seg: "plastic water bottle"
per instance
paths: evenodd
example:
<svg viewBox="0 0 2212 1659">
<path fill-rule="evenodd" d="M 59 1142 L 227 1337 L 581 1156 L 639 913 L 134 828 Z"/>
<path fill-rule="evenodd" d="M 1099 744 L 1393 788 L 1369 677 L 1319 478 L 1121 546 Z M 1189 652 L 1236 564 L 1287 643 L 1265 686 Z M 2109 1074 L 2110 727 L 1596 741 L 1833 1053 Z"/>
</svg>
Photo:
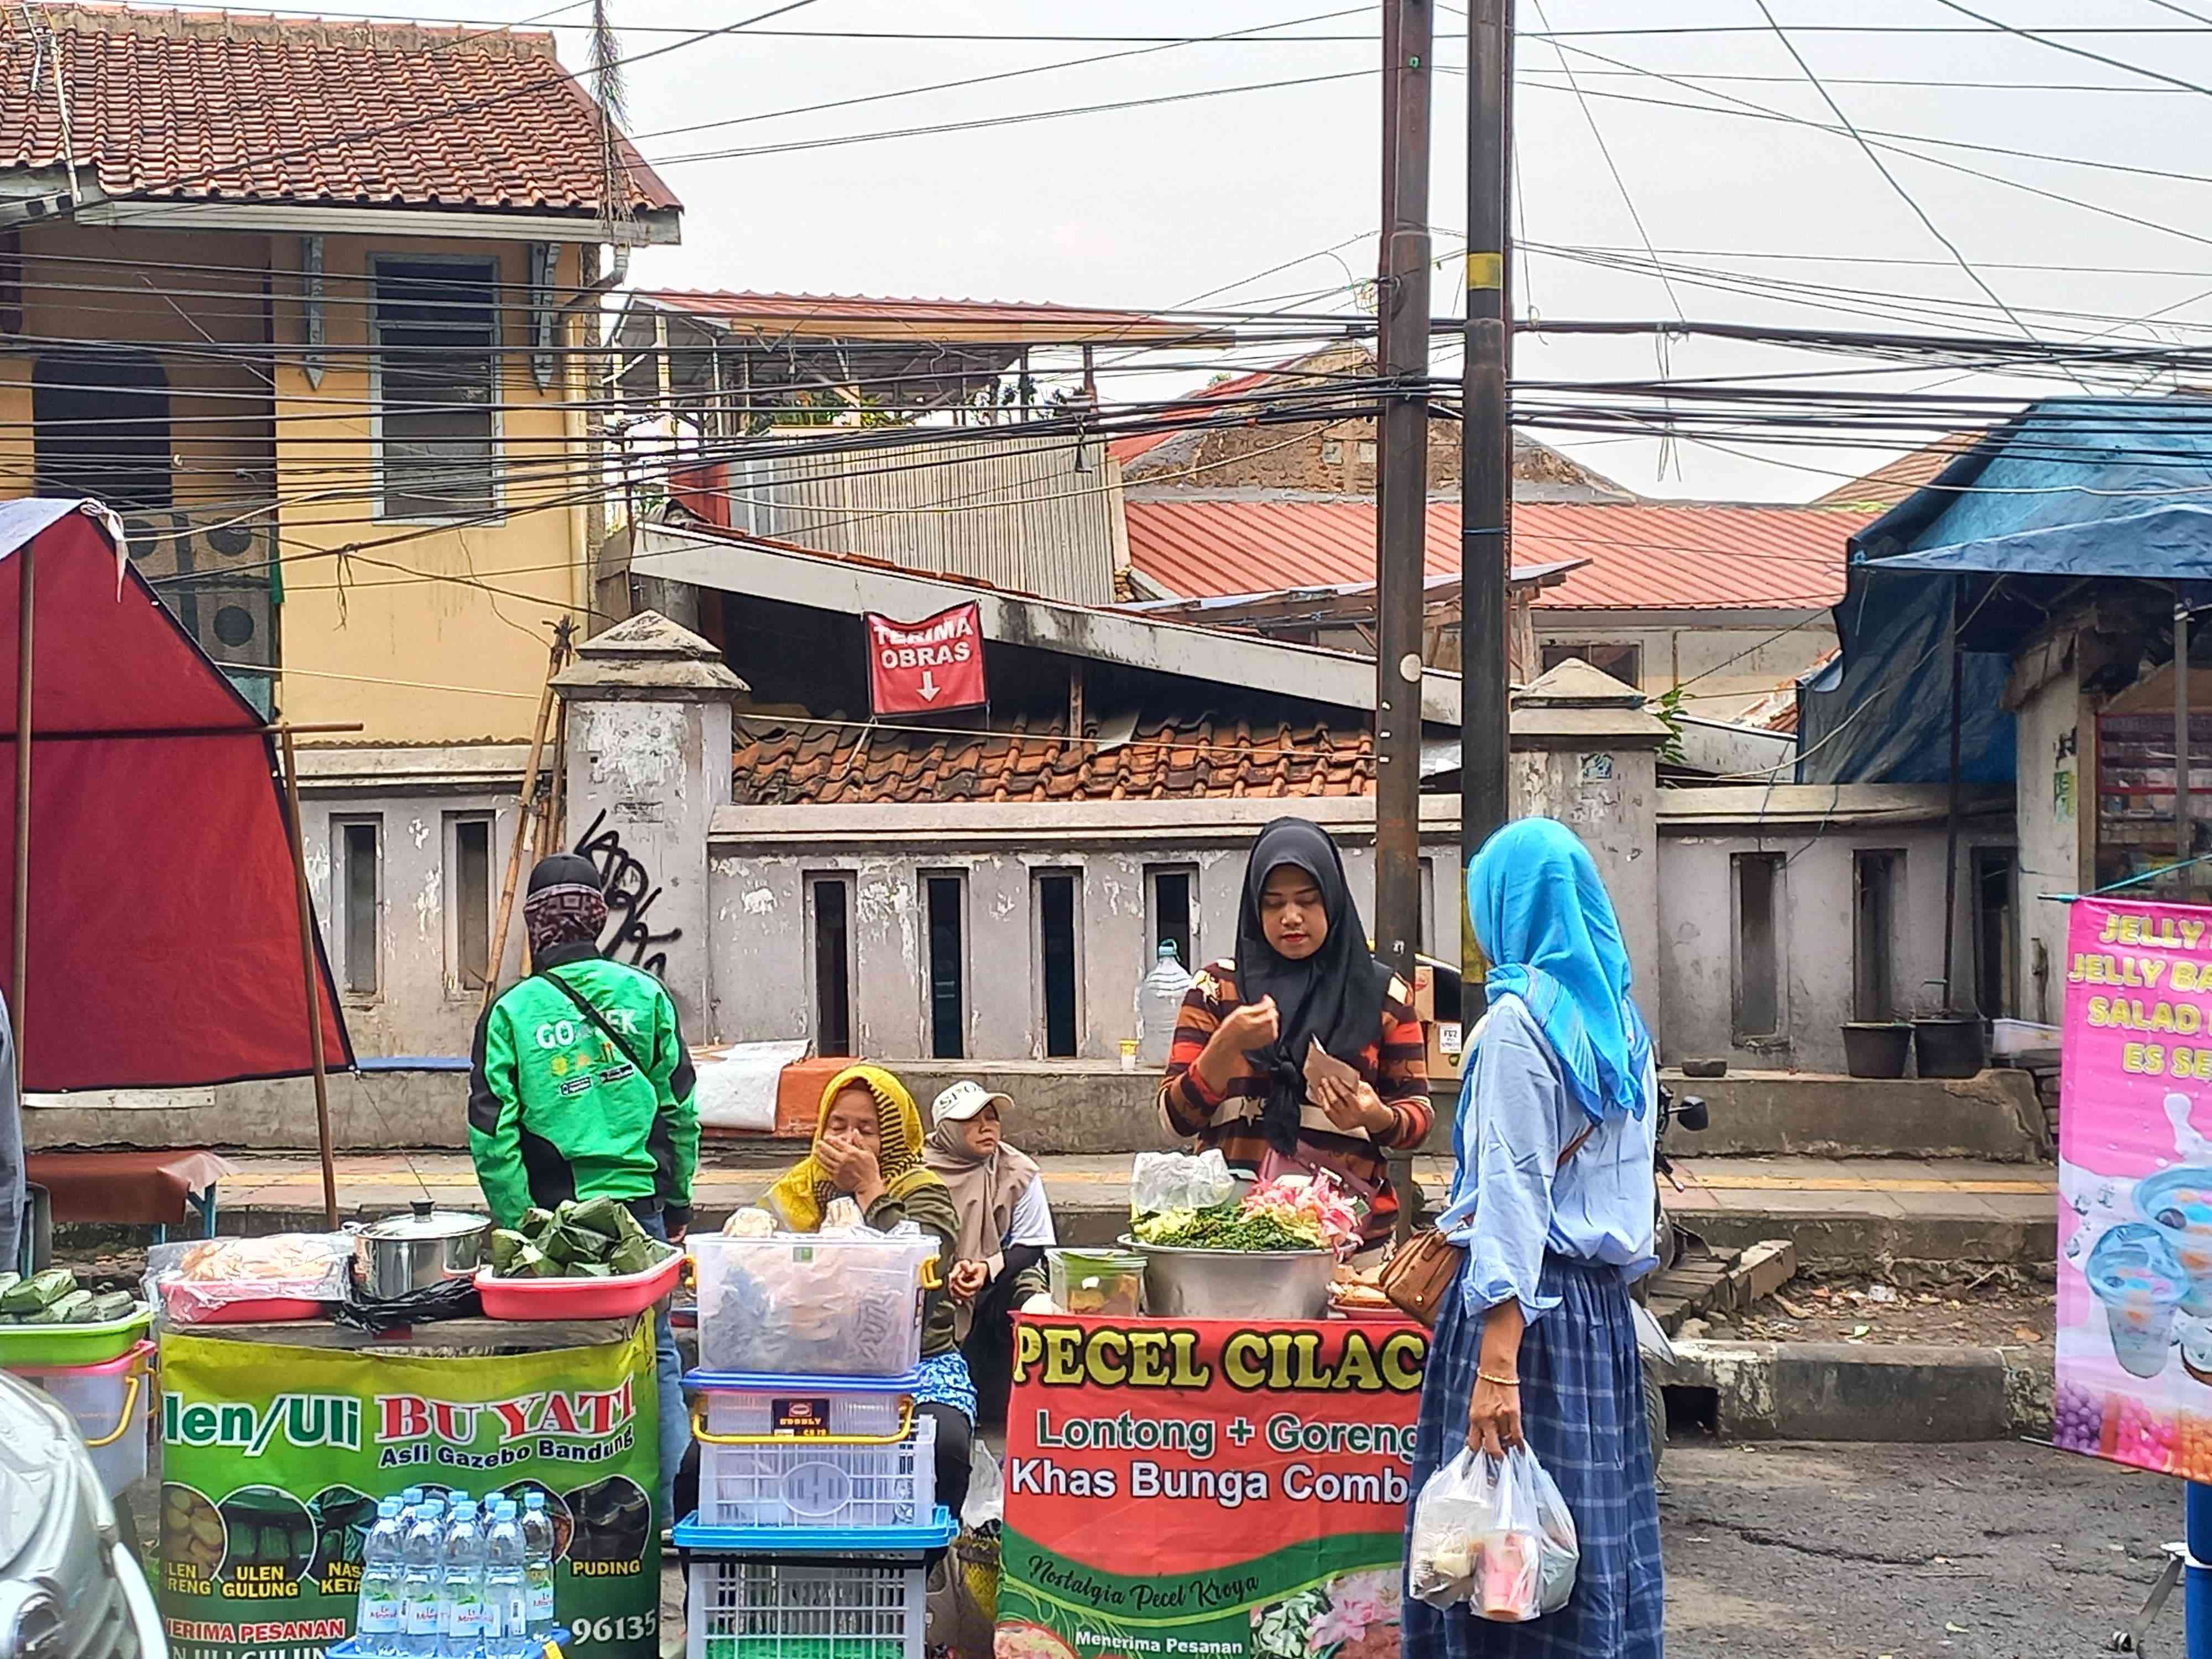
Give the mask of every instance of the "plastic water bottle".
<svg viewBox="0 0 2212 1659">
<path fill-rule="evenodd" d="M 378 1505 L 377 1519 L 365 1537 L 356 1622 L 356 1644 L 361 1652 L 375 1659 L 391 1659 L 403 1653 L 401 1607 L 404 1537 L 402 1522 L 403 1502 L 398 1498 L 385 1498 Z"/>
<path fill-rule="evenodd" d="M 474 1502 L 463 1497 L 456 1504 L 452 1522 L 446 1532 L 441 1565 L 440 1598 L 441 1618 L 441 1659 L 483 1659 L 487 1631 L 487 1604 L 485 1597 L 485 1540 Z"/>
<path fill-rule="evenodd" d="M 403 1560 L 400 1653 L 429 1659 L 439 1652 L 441 1623 L 440 1578 L 445 1527 L 442 1502 L 435 1498 L 424 1498 L 416 1505 L 414 1522 L 404 1532 Z"/>
<path fill-rule="evenodd" d="M 1163 939 L 1158 945 L 1156 964 L 1141 982 L 1138 990 L 1137 1008 L 1139 1062 L 1148 1066 L 1164 1066 L 1170 1054 L 1183 1000 L 1194 979 L 1180 963 L 1174 941 Z"/>
<path fill-rule="evenodd" d="M 486 1653 L 492 1659 L 526 1659 L 532 1650 L 528 1635 L 527 1595 L 523 1536 L 512 1501 L 495 1499 L 485 1540 Z"/>
<path fill-rule="evenodd" d="M 520 1525 L 525 1547 L 525 1570 L 526 1590 L 527 1632 L 532 1652 L 550 1637 L 555 1624 L 555 1530 L 544 1492 L 533 1489 L 526 1492 Z"/>
</svg>

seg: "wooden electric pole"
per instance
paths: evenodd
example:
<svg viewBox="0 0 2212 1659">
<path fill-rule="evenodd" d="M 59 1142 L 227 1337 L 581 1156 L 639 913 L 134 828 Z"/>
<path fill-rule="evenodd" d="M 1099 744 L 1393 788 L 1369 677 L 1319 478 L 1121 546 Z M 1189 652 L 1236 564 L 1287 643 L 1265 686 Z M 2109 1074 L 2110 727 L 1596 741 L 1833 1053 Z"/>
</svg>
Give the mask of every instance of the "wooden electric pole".
<svg viewBox="0 0 2212 1659">
<path fill-rule="evenodd" d="M 1378 360 L 1382 383 L 1377 474 L 1376 824 L 1376 937 L 1382 958 L 1411 983 L 1420 934 L 1419 813 L 1430 322 L 1429 161 L 1433 0 L 1386 0 L 1383 8 L 1383 115 L 1382 232 L 1378 275 Z"/>
<path fill-rule="evenodd" d="M 1507 618 L 1512 483 L 1509 391 L 1510 320 L 1507 295 L 1510 103 L 1512 55 L 1511 0 L 1471 0 L 1468 14 L 1468 86 L 1467 307 L 1462 392 L 1462 863 L 1468 866 L 1485 841 L 1508 819 L 1508 669 Z M 1465 929 L 1462 1019 L 1470 1027 L 1484 1007 L 1481 975 L 1470 931 Z"/>
</svg>

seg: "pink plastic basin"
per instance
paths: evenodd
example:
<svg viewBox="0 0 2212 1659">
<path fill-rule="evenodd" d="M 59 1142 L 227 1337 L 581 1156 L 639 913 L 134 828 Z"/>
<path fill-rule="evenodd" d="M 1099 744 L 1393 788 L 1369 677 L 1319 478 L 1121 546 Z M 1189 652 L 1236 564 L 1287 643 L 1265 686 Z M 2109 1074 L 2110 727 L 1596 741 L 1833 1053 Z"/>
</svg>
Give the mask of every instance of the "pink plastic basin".
<svg viewBox="0 0 2212 1659">
<path fill-rule="evenodd" d="M 526 1322 L 624 1318 L 641 1313 L 673 1291 L 686 1258 L 679 1252 L 644 1273 L 605 1278 L 497 1278 L 489 1266 L 478 1269 L 475 1281 L 485 1315 L 492 1319 Z"/>
</svg>

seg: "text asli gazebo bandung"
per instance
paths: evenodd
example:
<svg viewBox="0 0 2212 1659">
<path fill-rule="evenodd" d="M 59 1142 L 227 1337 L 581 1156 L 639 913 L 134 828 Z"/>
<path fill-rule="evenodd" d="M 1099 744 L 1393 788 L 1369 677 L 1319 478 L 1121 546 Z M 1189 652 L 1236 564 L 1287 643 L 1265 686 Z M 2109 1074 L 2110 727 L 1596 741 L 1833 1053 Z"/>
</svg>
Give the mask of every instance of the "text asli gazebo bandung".
<svg viewBox="0 0 2212 1659">
<path fill-rule="evenodd" d="M 0 501 L 0 746 L 15 759 L 15 807 L 1 841 L 14 878 L 0 893 L 12 953 L 0 968 L 17 1038 L 23 1092 L 185 1087 L 307 1075 L 314 1078 L 326 1224 L 337 1222 L 325 1069 L 354 1060 L 307 891 L 289 729 L 265 722 L 161 602 L 127 556 L 121 523 L 97 502 L 37 498 Z M 112 1155 L 115 1178 L 154 1177 L 127 1153 Z M 27 699 L 31 743 L 20 742 Z"/>
</svg>

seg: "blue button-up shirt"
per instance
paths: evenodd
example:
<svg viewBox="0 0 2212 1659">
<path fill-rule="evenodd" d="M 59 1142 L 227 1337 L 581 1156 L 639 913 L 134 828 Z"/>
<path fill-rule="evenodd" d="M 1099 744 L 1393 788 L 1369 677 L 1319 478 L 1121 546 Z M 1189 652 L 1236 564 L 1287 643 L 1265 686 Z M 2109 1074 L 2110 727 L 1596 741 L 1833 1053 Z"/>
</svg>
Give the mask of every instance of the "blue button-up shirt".
<svg viewBox="0 0 2212 1659">
<path fill-rule="evenodd" d="M 1462 1283 L 1468 1309 L 1474 1313 L 1515 1297 L 1532 1324 L 1559 1300 L 1539 1291 L 1546 1251 L 1575 1260 L 1619 1266 L 1632 1281 L 1656 1267 L 1654 1158 L 1657 1120 L 1656 1071 L 1645 1073 L 1644 1114 L 1608 1117 L 1561 1168 L 1559 1156 L 1589 1122 L 1565 1090 L 1549 1042 L 1520 997 L 1505 995 L 1492 1005 L 1472 1040 L 1473 1086 L 1454 1125 L 1454 1149 L 1458 1162 L 1450 1202 L 1437 1224 L 1447 1237 L 1468 1248 L 1469 1259 Z"/>
</svg>

